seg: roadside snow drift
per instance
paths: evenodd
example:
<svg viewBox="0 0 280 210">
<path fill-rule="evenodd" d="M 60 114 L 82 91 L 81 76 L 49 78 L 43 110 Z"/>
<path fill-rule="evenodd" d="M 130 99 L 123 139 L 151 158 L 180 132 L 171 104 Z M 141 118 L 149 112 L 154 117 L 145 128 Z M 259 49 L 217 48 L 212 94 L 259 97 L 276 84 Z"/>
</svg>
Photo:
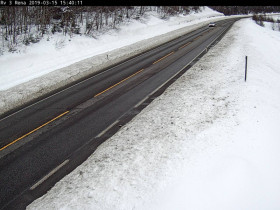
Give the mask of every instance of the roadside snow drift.
<svg viewBox="0 0 280 210">
<path fill-rule="evenodd" d="M 129 123 L 121 128 L 116 134 L 104 143 L 81 165 L 60 181 L 46 194 L 29 205 L 27 209 L 159 209 L 211 209 L 215 210 L 244 209 L 280 209 L 280 155 L 279 151 L 280 145 L 280 69 L 280 33 L 266 28 L 262 28 L 249 19 L 245 19 L 237 22 L 219 43 L 213 48 L 196 64 L 147 107 Z M 248 75 L 247 82 L 244 81 L 245 55 L 248 55 Z"/>
<path fill-rule="evenodd" d="M 118 30 L 112 30 L 105 34 L 101 35 L 96 39 L 77 35 L 71 38 L 60 34 L 50 35 L 49 41 L 45 38 L 38 43 L 25 46 L 20 49 L 20 53 L 10 53 L 0 56 L 0 115 L 12 109 L 57 89 L 103 69 L 161 44 L 175 38 L 204 25 L 214 19 L 216 20 L 226 18 L 221 14 L 205 6 L 203 12 L 191 14 L 187 16 L 182 15 L 163 20 L 154 12 L 147 13 L 140 21 L 132 20 L 128 23 L 121 25 Z"/>
</svg>

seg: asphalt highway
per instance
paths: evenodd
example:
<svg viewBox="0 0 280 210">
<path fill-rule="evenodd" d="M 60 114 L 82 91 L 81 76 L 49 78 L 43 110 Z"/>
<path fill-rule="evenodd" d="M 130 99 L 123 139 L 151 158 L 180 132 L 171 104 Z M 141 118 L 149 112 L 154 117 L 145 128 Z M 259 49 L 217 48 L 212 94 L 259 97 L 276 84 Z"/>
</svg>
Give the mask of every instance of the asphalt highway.
<svg viewBox="0 0 280 210">
<path fill-rule="evenodd" d="M 213 46 L 237 19 L 218 21 L 216 27 L 210 27 L 206 26 L 171 41 L 90 77 L 54 94 L 3 117 L 0 121 L 0 209 L 23 209 L 35 199 L 47 192 L 54 184 L 79 165 L 103 142 L 115 133 L 119 128 L 130 120 L 192 65 L 201 56 L 206 53 L 209 46 Z"/>
</svg>

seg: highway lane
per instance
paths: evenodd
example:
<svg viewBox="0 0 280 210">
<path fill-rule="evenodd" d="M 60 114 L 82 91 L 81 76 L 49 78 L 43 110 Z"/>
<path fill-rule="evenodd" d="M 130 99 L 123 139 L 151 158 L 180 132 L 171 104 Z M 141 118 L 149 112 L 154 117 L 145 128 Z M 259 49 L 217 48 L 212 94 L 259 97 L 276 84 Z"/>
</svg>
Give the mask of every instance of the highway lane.
<svg viewBox="0 0 280 210">
<path fill-rule="evenodd" d="M 189 34 L 166 44 L 130 60 L 125 63 L 112 68 L 85 81 L 76 86 L 73 86 L 59 94 L 51 97 L 46 101 L 42 101 L 34 107 L 34 106 L 28 108 L 14 116 L 4 120 L 0 121 L 0 132 L 4 133 L 0 138 L 0 147 L 32 130 L 47 121 L 65 111 L 74 107 L 84 101 L 88 100 L 93 95 L 114 84 L 141 69 L 151 64 L 165 55 L 172 50 L 175 49 L 183 43 L 191 40 L 196 35 L 208 29 L 207 27 Z M 32 124 L 26 124 L 23 120 L 27 120 L 32 122 Z M 15 124 L 17 127 L 17 133 L 14 132 Z M 13 128 L 9 127 L 13 124 Z"/>
<path fill-rule="evenodd" d="M 125 63 L 112 68 L 107 71 L 97 75 L 75 86 L 71 87 L 57 95 L 52 96 L 46 100 L 41 101 L 35 106 L 29 107 L 19 112 L 16 116 L 12 116 L 0 121 L 0 130 L 1 134 L 0 139 L 0 148 L 6 145 L 10 142 L 18 138 L 64 112 L 91 98 L 95 94 L 112 85 L 141 69 L 143 69 L 175 49 L 179 48 L 185 43 L 192 41 L 194 37 L 210 30 L 207 26 L 203 28 L 166 44 L 150 51 L 126 62 Z M 33 123 L 26 123 L 26 121 L 31 122 Z M 14 131 L 16 127 L 17 132 Z"/>
<path fill-rule="evenodd" d="M 129 114 L 133 115 L 139 103 L 172 77 L 182 70 L 210 44 L 230 25 L 230 21 L 221 21 L 216 28 L 203 27 L 197 31 L 170 42 L 103 72 L 42 101 L 37 103 L 1 120 L 0 122 L 1 142 L 0 161 L 0 186 L 1 206 L 8 208 L 7 204 L 16 198 L 17 201 L 21 199 L 22 193 L 27 195 L 29 191 L 35 191 L 41 187 L 41 194 L 51 184 L 46 181 L 37 186 L 38 181 L 62 163 L 70 165 L 78 150 L 86 144 L 95 143 L 93 149 L 106 139 L 106 128 L 111 127 L 115 132 L 119 125 L 126 122 L 121 119 Z M 33 200 L 36 196 L 21 203 L 23 206 Z M 35 131 L 8 146 L 12 142 L 31 132 Z M 64 176 L 63 172 L 57 180 Z M 60 114 L 64 114 L 56 119 Z"/>
</svg>

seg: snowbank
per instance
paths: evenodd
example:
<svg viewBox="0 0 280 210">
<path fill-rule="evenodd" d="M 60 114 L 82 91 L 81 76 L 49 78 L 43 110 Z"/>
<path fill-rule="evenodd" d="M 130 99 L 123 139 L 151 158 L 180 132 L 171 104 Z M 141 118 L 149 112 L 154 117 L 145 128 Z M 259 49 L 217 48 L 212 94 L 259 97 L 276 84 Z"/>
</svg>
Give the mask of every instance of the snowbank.
<svg viewBox="0 0 280 210">
<path fill-rule="evenodd" d="M 218 44 L 207 53 L 204 57 L 131 121 L 120 129 L 115 135 L 105 142 L 81 165 L 60 181 L 45 195 L 33 202 L 27 209 L 172 209 L 276 209 L 280 209 L 280 169 L 279 164 L 280 132 L 279 128 L 280 120 L 280 84 L 279 57 L 280 41 L 279 32 L 272 31 L 257 25 L 251 20 L 246 19 L 238 21 Z M 248 55 L 248 81 L 244 82 L 244 56 Z"/>
<path fill-rule="evenodd" d="M 192 70 L 197 71 L 201 68 L 216 72 L 220 68 L 224 70 L 215 78 L 224 80 L 224 85 L 213 93 L 212 100 L 205 101 L 206 104 L 218 107 L 218 117 L 210 127 L 197 134 L 194 140 L 198 145 L 191 161 L 185 161 L 182 167 L 166 186 L 146 203 L 142 209 L 177 209 L 183 209 L 187 207 L 191 209 L 237 209 L 280 209 L 280 183 L 279 179 L 280 173 L 279 161 L 280 157 L 278 150 L 280 143 L 280 132 L 278 126 L 280 122 L 280 87 L 279 54 L 280 39 L 279 32 L 272 31 L 257 25 L 251 20 L 243 20 L 236 24 L 224 40 L 213 50 L 213 54 L 218 53 L 216 66 L 208 68 L 214 64 L 206 57 Z M 244 55 L 248 55 L 248 81 L 244 82 Z M 221 54 L 217 52 L 219 47 L 228 44 L 230 40 L 234 42 Z M 219 106 L 223 104 L 228 111 Z M 184 150 L 185 154 L 190 150 Z"/>
<path fill-rule="evenodd" d="M 98 40 L 76 36 L 71 39 L 71 44 L 67 44 L 69 38 L 62 36 L 54 36 L 50 41 L 44 40 L 27 48 L 22 49 L 23 53 L 17 54 L 9 54 L 0 57 L 0 72 L 1 76 L 0 81 L 0 113 L 2 114 L 57 89 L 65 86 L 77 80 L 99 71 L 102 69 L 145 51 L 184 34 L 204 25 L 213 20 L 217 20 L 225 18 L 232 18 L 222 16 L 217 12 L 205 7 L 204 12 L 184 16 L 172 17 L 168 22 L 160 19 L 154 15 L 150 14 L 141 22 L 133 21 L 130 24 L 122 26 L 119 31 L 111 31 L 112 34 L 101 36 Z M 107 58 L 108 54 L 109 60 Z"/>
</svg>

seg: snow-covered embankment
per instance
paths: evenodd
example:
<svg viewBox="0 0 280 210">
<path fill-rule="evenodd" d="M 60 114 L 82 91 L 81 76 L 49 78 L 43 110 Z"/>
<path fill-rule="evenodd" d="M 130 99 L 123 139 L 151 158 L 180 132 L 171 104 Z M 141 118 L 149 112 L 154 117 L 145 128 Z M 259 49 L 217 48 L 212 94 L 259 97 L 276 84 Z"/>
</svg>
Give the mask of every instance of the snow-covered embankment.
<svg viewBox="0 0 280 210">
<path fill-rule="evenodd" d="M 280 88 L 279 55 L 280 43 L 279 32 L 260 27 L 251 20 L 246 19 L 238 21 L 218 44 L 213 48 L 197 63 L 129 123 L 121 128 L 119 132 L 102 144 L 88 160 L 59 182 L 45 195 L 31 204 L 27 209 L 187 209 L 275 209 L 280 209 L 280 169 L 279 164 L 280 132 L 279 128 L 280 120 Z M 244 83 L 244 73 L 245 55 L 249 57 L 248 68 L 248 81 Z"/>
<path fill-rule="evenodd" d="M 54 49 L 55 43 L 51 42 L 68 42 L 67 37 L 54 37 L 49 41 L 43 40 L 38 44 L 22 49 L 24 53 L 0 56 L 0 60 L 1 64 L 0 69 L 1 78 L 0 79 L 0 113 L 2 114 L 57 89 L 65 86 L 77 80 L 99 71 L 114 64 L 152 48 L 170 40 L 180 36 L 201 26 L 207 24 L 212 20 L 215 20 L 232 17 L 225 17 L 219 13 L 206 7 L 205 11 L 187 16 L 174 17 L 167 21 L 162 20 L 152 15 L 143 20 L 144 24 L 135 20 L 131 23 L 122 27 L 119 32 L 115 32 L 111 35 L 106 35 L 96 40 L 84 37 L 72 37 L 71 41 L 61 49 Z"/>
</svg>

